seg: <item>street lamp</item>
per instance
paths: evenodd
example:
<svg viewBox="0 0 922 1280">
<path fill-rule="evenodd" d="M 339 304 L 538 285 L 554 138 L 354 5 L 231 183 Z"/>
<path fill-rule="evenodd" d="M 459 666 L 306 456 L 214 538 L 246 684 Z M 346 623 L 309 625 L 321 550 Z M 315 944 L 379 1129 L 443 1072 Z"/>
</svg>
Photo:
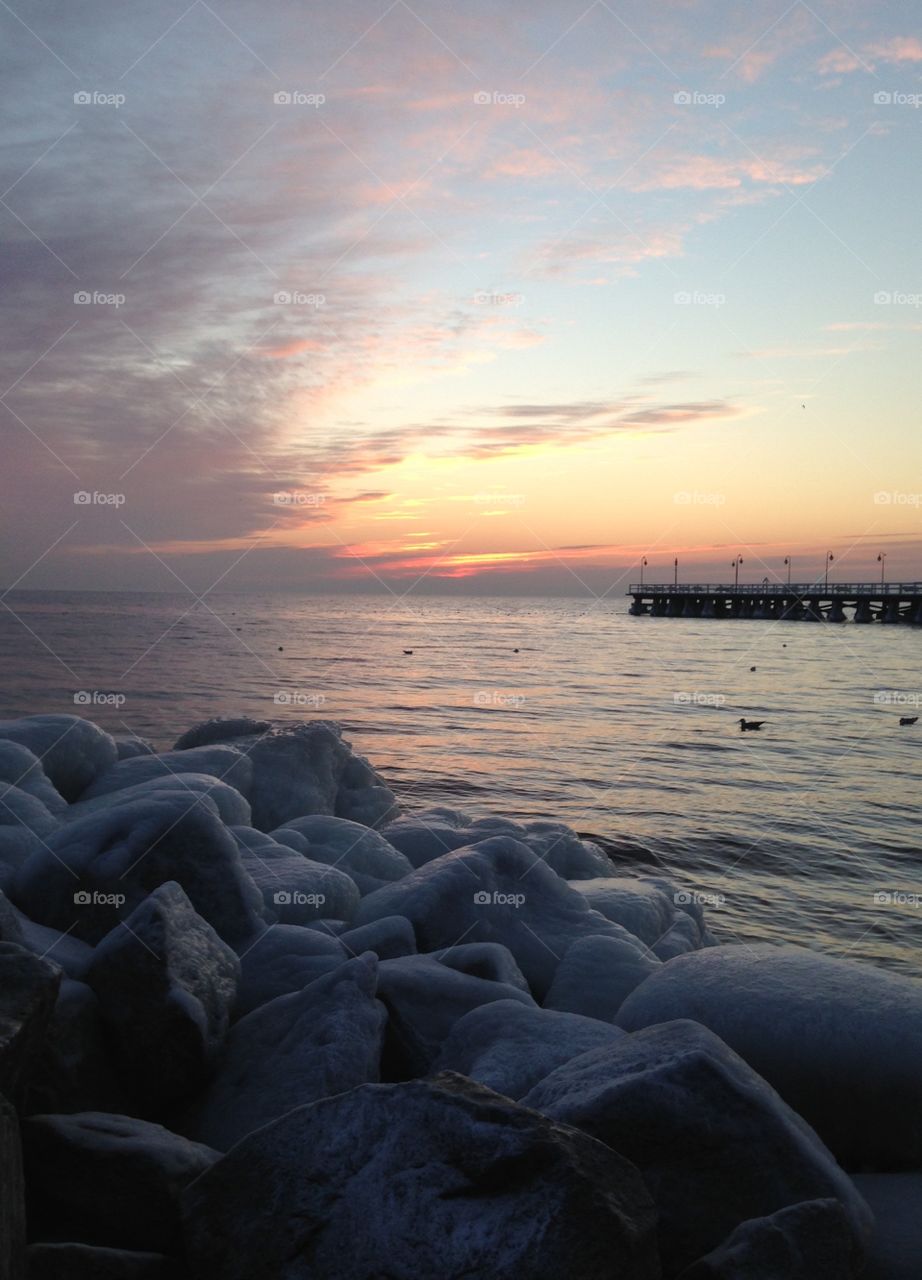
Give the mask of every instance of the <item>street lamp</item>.
<svg viewBox="0 0 922 1280">
<path fill-rule="evenodd" d="M 735 568 L 735 587 L 738 587 L 738 583 L 739 567 L 742 562 L 743 564 L 743 557 L 739 554 L 730 565 Z"/>
<path fill-rule="evenodd" d="M 644 568 L 648 563 L 647 557 L 642 557 L 640 564 L 640 584 L 642 588 L 644 581 Z"/>
<path fill-rule="evenodd" d="M 878 555 L 877 559 L 881 564 L 881 586 L 883 586 L 885 582 L 885 564 L 887 553 L 882 553 Z"/>
<path fill-rule="evenodd" d="M 829 564 L 834 560 L 834 556 L 832 552 L 827 552 L 824 575 L 824 590 L 828 588 L 828 574 Z"/>
<path fill-rule="evenodd" d="M 784 560 L 784 564 L 788 567 L 787 579 L 787 584 L 790 585 L 791 581 L 791 558 L 787 556 Z"/>
<path fill-rule="evenodd" d="M 677 586 L 678 576 L 678 558 L 676 557 L 674 561 L 674 586 Z"/>
</svg>

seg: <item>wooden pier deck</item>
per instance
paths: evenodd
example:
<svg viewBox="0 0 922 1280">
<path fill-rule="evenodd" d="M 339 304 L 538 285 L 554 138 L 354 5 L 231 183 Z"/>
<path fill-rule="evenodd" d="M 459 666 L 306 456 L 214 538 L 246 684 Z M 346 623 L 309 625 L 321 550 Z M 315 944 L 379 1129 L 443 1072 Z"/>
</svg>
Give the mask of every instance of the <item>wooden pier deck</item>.
<svg viewBox="0 0 922 1280">
<path fill-rule="evenodd" d="M 768 582 L 757 584 L 632 584 L 627 593 L 634 597 L 629 612 L 636 616 L 668 617 L 774 619 L 839 622 L 848 621 L 847 609 L 855 623 L 907 623 L 922 627 L 922 582 L 898 583 L 790 583 Z"/>
</svg>

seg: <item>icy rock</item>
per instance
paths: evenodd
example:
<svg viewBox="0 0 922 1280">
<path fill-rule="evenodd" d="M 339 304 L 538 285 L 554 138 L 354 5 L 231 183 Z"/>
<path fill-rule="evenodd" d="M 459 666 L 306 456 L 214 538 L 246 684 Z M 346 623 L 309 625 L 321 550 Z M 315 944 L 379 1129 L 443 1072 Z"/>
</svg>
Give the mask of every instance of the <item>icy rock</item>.
<svg viewBox="0 0 922 1280">
<path fill-rule="evenodd" d="M 20 915 L 8 900 L 4 893 L 0 892 L 0 942 L 8 942 L 23 946 L 26 945 L 20 919 Z"/>
<path fill-rule="evenodd" d="M 78 938 L 53 928 L 41 925 L 29 919 L 22 912 L 17 912 L 23 936 L 22 945 L 39 957 L 45 958 L 61 968 L 68 977 L 82 980 L 91 961 L 93 948 Z"/>
<path fill-rule="evenodd" d="M 27 748 L 41 761 L 45 774 L 59 794 L 68 802 L 76 799 L 98 776 L 111 768 L 117 761 L 117 750 L 112 737 L 90 721 L 71 715 L 38 715 L 0 722 L 0 739 L 16 742 Z"/>
<path fill-rule="evenodd" d="M 59 826 L 59 820 L 49 810 L 41 800 L 16 786 L 0 783 L 0 828 L 23 828 L 28 832 L 40 837 L 48 835 Z"/>
<path fill-rule="evenodd" d="M 285 924 L 303 925 L 326 916 L 349 919 L 355 914 L 360 898 L 358 887 L 347 874 L 321 862 L 314 861 L 265 837 L 258 849 L 246 848 L 241 853 L 243 865 L 261 892 L 266 908 Z"/>
<path fill-rule="evenodd" d="M 856 1248 L 850 1232 L 847 1213 L 837 1199 L 820 1199 L 787 1207 L 770 1216 L 745 1222 L 738 1227 L 723 1244 L 682 1273 L 678 1280 L 846 1280 L 864 1274 L 862 1250 Z"/>
<path fill-rule="evenodd" d="M 207 795 L 213 800 L 222 821 L 229 826 L 249 824 L 250 818 L 250 806 L 246 799 L 232 787 L 207 774 L 190 773 L 165 774 L 87 799 L 83 799 L 73 804 L 66 815 L 68 821 L 76 820 L 90 813 L 99 813 L 124 803 L 169 795 L 178 802 L 184 800 L 190 809 L 198 805 L 202 796 Z"/>
<path fill-rule="evenodd" d="M 32 918 L 95 943 L 125 918 L 151 891 L 170 879 L 180 883 L 198 912 L 229 942 L 253 934 L 266 912 L 260 892 L 244 869 L 235 840 L 219 820 L 213 802 L 204 797 L 191 811 L 184 799 L 169 795 L 148 800 L 135 801 L 86 817 L 59 829 L 32 855 L 17 877 L 15 902 Z"/>
<path fill-rule="evenodd" d="M 230 1032 L 220 1070 L 211 1084 L 190 1109 L 184 1131 L 193 1138 L 224 1152 L 246 1135 L 295 1108 L 378 1079 L 386 1014 L 375 996 L 378 960 L 370 953 L 344 963 L 295 994 L 280 996 L 241 1019 Z"/>
<path fill-rule="evenodd" d="M 123 1115 L 86 1111 L 75 1115 L 35 1115 L 23 1125 L 23 1143 L 28 1192 L 30 1235 L 35 1240 L 66 1240 L 123 1249 L 171 1253 L 182 1247 L 178 1199 L 185 1186 L 209 1168 L 219 1157 L 217 1152 L 187 1140 L 158 1125 Z"/>
<path fill-rule="evenodd" d="M 686 1020 L 654 1026 L 574 1059 L 552 1072 L 521 1099 L 524 1105 L 582 1129 L 612 1146 L 639 1168 L 659 1210 L 659 1235 L 664 1275 L 670 1278 L 717 1247 L 743 1222 L 807 1200 L 837 1198 L 844 1204 L 855 1249 L 860 1250 L 872 1227 L 870 1211 L 814 1132 L 747 1064 L 706 1028 Z"/>
<path fill-rule="evenodd" d="M 204 775 L 221 782 L 235 790 L 245 798 L 249 798 L 253 772 L 252 764 L 248 756 L 236 747 L 223 745 L 213 745 L 182 751 L 175 751 L 139 756 L 123 760 L 109 769 L 84 791 L 80 799 L 86 801 L 157 780 L 174 780 L 179 775 L 193 774 Z"/>
<path fill-rule="evenodd" d="M 26 1233 L 25 1195 L 19 1126 L 16 1110 L 0 1093 L 0 1276 L 5 1280 L 23 1280 Z"/>
<path fill-rule="evenodd" d="M 69 1113 L 92 1110 L 126 1110 L 129 1100 L 114 1070 L 97 997 L 85 983 L 65 977 L 61 984 L 43 1044 L 29 1073 L 25 1110 L 30 1113 Z"/>
<path fill-rule="evenodd" d="M 349 957 L 349 951 L 338 940 L 328 934 L 292 925 L 278 924 L 247 940 L 238 947 L 242 970 L 234 1016 L 241 1018 L 279 996 L 300 991 L 318 978 L 338 967 Z"/>
<path fill-rule="evenodd" d="M 200 1280 L 362 1280 L 384 1276 L 418 1280 L 521 1280 L 558 1280 L 565 1275 L 587 1280 L 654 1280 L 659 1274 L 653 1237 L 653 1208 L 637 1171 L 613 1151 L 573 1130 L 553 1123 L 459 1076 L 393 1086 L 369 1085 L 298 1110 L 249 1137 L 184 1192 L 183 1212 L 188 1254 Z"/>
<path fill-rule="evenodd" d="M 183 733 L 173 746 L 172 751 L 185 751 L 203 746 L 235 744 L 241 739 L 251 740 L 272 730 L 273 726 L 270 721 L 262 720 L 257 721 L 247 717 L 215 718 L 202 722 Z"/>
<path fill-rule="evenodd" d="M 383 1070 L 386 1080 L 402 1080 L 428 1074 L 454 1024 L 473 1008 L 498 1000 L 514 1000 L 533 1008 L 534 1003 L 530 995 L 516 986 L 472 976 L 445 966 L 435 956 L 417 955 L 382 962 L 379 969 L 378 995 L 388 1011 L 388 1019 Z"/>
<path fill-rule="evenodd" d="M 443 1044 L 432 1071 L 454 1071 L 481 1083 L 499 1093 L 518 1100 L 553 1070 L 581 1054 L 613 1043 L 627 1034 L 612 1026 L 575 1014 L 543 1010 L 510 1000 L 501 1000 L 472 1009 L 455 1023 Z"/>
<path fill-rule="evenodd" d="M 462 936 L 466 942 L 499 942 L 509 949 L 539 1000 L 547 994 L 560 958 L 575 939 L 590 934 L 618 935 L 617 927 L 589 908 L 585 900 L 525 845 L 509 836 L 497 836 L 437 858 L 395 883 L 363 898 L 355 918 L 359 925 L 390 914 L 405 915 L 413 924 L 420 951 L 433 952 L 455 944 Z"/>
<path fill-rule="evenodd" d="M 811 1124 L 845 1167 L 895 1170 L 922 1164 L 922 1077 L 917 1066 L 922 1059 L 922 982 L 865 965 L 824 956 L 805 949 L 762 944 L 718 947 L 670 960 L 627 999 L 618 1016 L 619 1025 L 631 1030 L 683 1016 L 708 1026 L 776 1088 L 789 1104 Z"/>
<path fill-rule="evenodd" d="M 614 1022 L 619 1009 L 629 994 L 660 967 L 660 961 L 632 935 L 624 929 L 622 937 L 590 936 L 578 940 L 569 947 L 556 971 L 552 985 L 543 1003 L 545 1008 L 580 1014 L 606 1022 Z"/>
<path fill-rule="evenodd" d="M 651 947 L 667 934 L 675 921 L 676 909 L 673 892 L 662 881 L 647 877 L 612 876 L 607 878 L 572 881 L 572 888 L 581 894 L 590 906 L 611 921 L 619 925 Z"/>
<path fill-rule="evenodd" d="M 0 737 L 0 796 L 5 791 L 5 785 L 14 786 L 39 800 L 49 812 L 58 817 L 67 811 L 67 802 L 53 785 L 45 773 L 40 759 L 27 747 Z"/>
<path fill-rule="evenodd" d="M 652 948 L 654 955 L 663 962 L 713 944 L 713 940 L 706 934 L 692 916 L 679 913 L 671 928 Z"/>
<path fill-rule="evenodd" d="M 531 995 L 528 983 L 508 948 L 498 943 L 463 943 L 434 953 L 434 957 L 448 967 L 476 978 L 508 984 Z"/>
<path fill-rule="evenodd" d="M 156 749 L 153 743 L 134 734 L 130 733 L 121 735 L 117 734 L 112 735 L 116 745 L 118 760 L 129 759 L 142 755 L 149 755 L 156 754 Z"/>
<path fill-rule="evenodd" d="M 0 947 L 0 1092 L 15 1103 L 19 1100 L 21 1085 L 25 1084 L 42 1047 L 55 1004 L 62 976 L 61 970 L 50 962 L 39 958 L 23 947 L 11 942 L 1 942 Z"/>
<path fill-rule="evenodd" d="M 372 951 L 382 960 L 415 954 L 417 950 L 413 928 L 409 920 L 401 916 L 390 916 L 381 918 L 361 927 L 345 931 L 338 936 L 341 944 L 349 954 L 356 955 L 366 951 Z"/>
<path fill-rule="evenodd" d="M 876 1223 L 868 1250 L 868 1263 L 861 1280 L 919 1280 L 919 1261 L 922 1256 L 922 1172 L 902 1174 L 874 1174 L 854 1175 L 853 1180 L 859 1192 L 870 1206 Z"/>
<path fill-rule="evenodd" d="M 86 979 L 99 999 L 101 1012 L 113 1039 L 121 1068 L 135 1095 L 147 1106 L 159 1107 L 191 1094 L 207 1077 L 225 1040 L 240 973 L 240 960 L 196 911 L 179 885 L 168 881 L 153 892 L 127 919 L 97 945 Z"/>
<path fill-rule="evenodd" d="M 27 1250 L 28 1280 L 192 1280 L 182 1263 L 175 1258 L 148 1252 L 129 1251 L 90 1246 L 73 1242 L 58 1243 L 41 1243 L 30 1245 Z"/>
<path fill-rule="evenodd" d="M 312 815 L 290 820 L 286 826 L 272 833 L 274 839 L 281 839 L 286 830 L 293 830 L 308 840 L 308 858 L 335 867 L 349 875 L 364 895 L 402 878 L 413 870 L 412 864 L 379 833 L 358 823 L 341 818 L 319 815 Z"/>
</svg>

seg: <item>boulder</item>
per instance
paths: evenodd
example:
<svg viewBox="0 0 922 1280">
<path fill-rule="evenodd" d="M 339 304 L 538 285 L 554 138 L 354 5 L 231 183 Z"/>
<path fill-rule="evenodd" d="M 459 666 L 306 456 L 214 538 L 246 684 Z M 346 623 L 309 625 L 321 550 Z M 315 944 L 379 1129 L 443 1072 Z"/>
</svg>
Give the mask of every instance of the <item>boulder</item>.
<svg viewBox="0 0 922 1280">
<path fill-rule="evenodd" d="M 24 1122 L 23 1142 L 28 1191 L 30 1235 L 33 1240 L 65 1240 L 122 1249 L 171 1253 L 181 1248 L 179 1197 L 183 1189 L 217 1160 L 219 1153 L 187 1140 L 155 1124 L 123 1115 L 89 1112 L 70 1115 L 38 1115 Z"/>
<path fill-rule="evenodd" d="M 630 996 L 619 1011 L 618 1022 L 629 1031 L 682 1016 L 707 1025 L 779 1091 L 786 1101 L 812 1125 L 846 1168 L 896 1170 L 922 1165 L 922 1076 L 917 1065 L 922 1059 L 922 982 L 864 964 L 829 957 L 801 948 L 754 944 L 717 947 L 670 960 Z"/>
<path fill-rule="evenodd" d="M 379 1079 L 385 1017 L 384 1009 L 375 998 L 378 960 L 370 953 L 346 962 L 298 992 L 276 998 L 240 1020 L 230 1032 L 220 1070 L 208 1089 L 193 1103 L 181 1128 L 192 1138 L 224 1152 L 254 1130 L 302 1105 Z"/>
<path fill-rule="evenodd" d="M 653 953 L 631 934 L 623 929 L 621 937 L 591 936 L 577 940 L 569 947 L 556 971 L 552 985 L 543 1003 L 545 1008 L 581 1014 L 608 1022 L 614 1022 L 619 1009 L 629 994 L 659 968 L 661 963 Z"/>
<path fill-rule="evenodd" d="M 648 1028 L 574 1059 L 552 1072 L 522 1099 L 523 1104 L 582 1129 L 612 1146 L 639 1167 L 660 1213 L 659 1237 L 664 1275 L 670 1278 L 717 1247 L 742 1223 L 808 1200 L 838 1198 L 846 1208 L 853 1252 L 859 1256 L 873 1225 L 869 1209 L 816 1135 L 747 1064 L 704 1027 L 686 1020 Z"/>
<path fill-rule="evenodd" d="M 0 1276 L 5 1280 L 24 1280 L 26 1229 L 25 1194 L 19 1124 L 16 1110 L 4 1096 L 0 1093 Z"/>
<path fill-rule="evenodd" d="M 67 802 L 53 785 L 45 772 L 40 759 L 27 747 L 0 737 L 0 795 L 7 786 L 12 786 L 24 791 L 42 803 L 46 810 L 58 817 L 62 816 L 68 808 Z"/>
<path fill-rule="evenodd" d="M 108 1028 L 122 1072 L 135 1098 L 156 1110 L 192 1094 L 208 1076 L 222 1048 L 228 1028 L 240 973 L 239 958 L 194 908 L 181 887 L 172 881 L 161 885 L 97 946 L 86 979 L 99 999 L 101 1014 Z"/>
<path fill-rule="evenodd" d="M 459 972 L 481 979 L 508 984 L 531 995 L 528 983 L 508 948 L 498 943 L 481 942 L 477 943 L 464 943 L 433 953 L 433 957 L 443 964 Z"/>
<path fill-rule="evenodd" d="M 247 1138 L 184 1192 L 183 1209 L 188 1254 L 200 1280 L 361 1280 L 385 1276 L 400 1280 L 520 1280 L 555 1280 L 568 1275 L 585 1280 L 655 1280 L 659 1273 L 654 1240 L 653 1209 L 638 1172 L 615 1152 L 572 1129 L 554 1123 L 460 1077 L 446 1076 L 394 1086 L 371 1085 L 301 1108 Z"/>
<path fill-rule="evenodd" d="M 22 932 L 22 945 L 41 958 L 49 960 L 61 968 L 68 977 L 82 980 L 92 958 L 93 948 L 71 934 L 47 926 L 39 925 L 17 910 L 17 915 Z"/>
<path fill-rule="evenodd" d="M 287 831 L 295 831 L 308 841 L 307 856 L 313 861 L 326 864 L 348 874 L 358 887 L 360 894 L 364 895 L 402 878 L 413 870 L 412 864 L 379 833 L 359 823 L 336 817 L 315 814 L 291 820 L 271 834 L 274 839 L 284 842 Z"/>
<path fill-rule="evenodd" d="M 178 802 L 184 801 L 189 809 L 196 807 L 202 796 L 209 796 L 214 803 L 222 822 L 229 826 L 248 824 L 250 820 L 250 806 L 246 799 L 229 784 L 205 773 L 166 773 L 73 803 L 64 817 L 71 822 L 90 813 L 99 813 L 130 801 L 170 796 Z"/>
<path fill-rule="evenodd" d="M 395 958 L 416 953 L 415 935 L 410 921 L 401 916 L 391 916 L 378 919 L 369 924 L 340 933 L 339 940 L 349 954 L 356 955 L 364 951 L 374 951 L 381 960 Z"/>
<path fill-rule="evenodd" d="M 154 756 L 142 755 L 120 761 L 98 777 L 81 795 L 80 800 L 91 800 L 146 783 L 173 779 L 182 774 L 193 773 L 215 779 L 248 798 L 253 778 L 253 767 L 248 756 L 236 747 L 215 745 L 208 747 L 196 747 L 188 751 L 158 751 Z"/>
<path fill-rule="evenodd" d="M 23 745 L 40 760 L 45 774 L 59 795 L 69 802 L 78 798 L 98 776 L 111 768 L 117 761 L 117 749 L 111 736 L 93 723 L 78 716 L 53 714 L 23 717 L 17 720 L 0 721 L 0 738 Z"/>
<path fill-rule="evenodd" d="M 62 976 L 61 970 L 49 961 L 39 958 L 23 947 L 11 942 L 0 942 L 0 1093 L 15 1103 L 20 1099 L 21 1089 L 40 1054 L 51 1018 Z"/>
<path fill-rule="evenodd" d="M 25 946 L 24 936 L 19 914 L 9 902 L 4 893 L 0 892 L 0 942 L 9 942 Z"/>
<path fill-rule="evenodd" d="M 845 1209 L 837 1199 L 821 1199 L 787 1207 L 770 1216 L 741 1223 L 723 1244 L 681 1274 L 678 1280 L 847 1280 L 864 1274 L 862 1253 L 855 1248 Z"/>
<path fill-rule="evenodd" d="M 106 1031 L 95 994 L 85 983 L 66 977 L 62 980 L 43 1043 L 30 1069 L 24 1104 L 26 1113 L 69 1113 L 93 1110 L 122 1111 L 130 1106 L 129 1096 L 119 1080 L 112 1062 Z"/>
<path fill-rule="evenodd" d="M 149 755 L 156 754 L 156 749 L 153 743 L 132 733 L 126 734 L 112 734 L 113 739 L 116 745 L 118 760 L 134 758 L 141 755 Z"/>
<path fill-rule="evenodd" d="M 350 920 L 357 909 L 360 898 L 359 890 L 353 880 L 342 871 L 307 857 L 265 837 L 258 848 L 244 848 L 241 853 L 243 865 L 261 893 L 267 911 L 272 913 L 284 924 L 300 925 L 329 916 Z"/>
<path fill-rule="evenodd" d="M 279 924 L 262 931 L 239 946 L 238 950 L 241 960 L 241 975 L 234 1016 L 242 1017 L 279 996 L 300 991 L 322 975 L 340 966 L 351 953 L 335 938 L 326 933 L 291 925 Z"/>
<path fill-rule="evenodd" d="M 499 1000 L 473 1008 L 455 1023 L 444 1041 L 433 1067 L 433 1072 L 452 1071 L 463 1075 L 517 1101 L 556 1068 L 588 1051 L 612 1044 L 627 1034 L 615 1027 L 580 1015 L 530 1007 L 515 1000 Z"/>
<path fill-rule="evenodd" d="M 874 1174 L 854 1175 L 853 1180 L 859 1192 L 869 1205 L 875 1219 L 875 1227 L 868 1249 L 868 1262 L 861 1280 L 919 1280 L 919 1260 L 922 1255 L 922 1172 L 900 1174 Z"/>
</svg>

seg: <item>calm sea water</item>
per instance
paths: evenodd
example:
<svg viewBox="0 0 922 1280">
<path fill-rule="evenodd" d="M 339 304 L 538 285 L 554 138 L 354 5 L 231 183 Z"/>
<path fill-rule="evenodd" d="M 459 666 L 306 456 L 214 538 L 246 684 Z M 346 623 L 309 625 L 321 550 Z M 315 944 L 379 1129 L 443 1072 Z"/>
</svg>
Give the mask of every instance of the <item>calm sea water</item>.
<svg viewBox="0 0 922 1280">
<path fill-rule="evenodd" d="M 666 870 L 689 889 L 716 898 L 709 920 L 722 941 L 787 940 L 917 973 L 922 969 L 922 869 L 919 834 L 922 726 L 900 729 L 897 720 L 922 702 L 922 629 L 776 622 L 631 618 L 624 598 L 607 601 L 417 598 L 212 595 L 190 609 L 189 596 L 14 592 L 0 611 L 0 668 L 4 672 L 2 716 L 78 710 L 114 732 L 135 731 L 165 748 L 198 719 L 239 714 L 282 721 L 319 717 L 340 721 L 354 746 L 373 761 L 408 808 L 443 803 L 478 814 L 557 819 L 606 840 L 620 859 Z M 739 732 L 739 716 L 768 720 L 758 735 Z"/>
</svg>

